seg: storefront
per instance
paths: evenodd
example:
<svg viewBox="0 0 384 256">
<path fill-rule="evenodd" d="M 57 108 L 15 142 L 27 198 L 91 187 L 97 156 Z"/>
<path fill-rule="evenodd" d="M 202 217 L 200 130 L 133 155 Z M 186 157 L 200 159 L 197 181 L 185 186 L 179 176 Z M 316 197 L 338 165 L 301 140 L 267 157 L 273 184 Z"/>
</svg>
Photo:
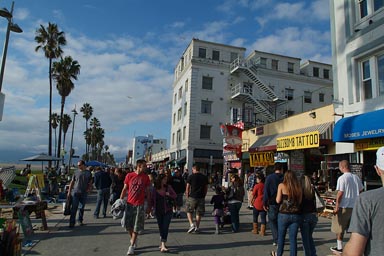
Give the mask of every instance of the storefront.
<svg viewBox="0 0 384 256">
<path fill-rule="evenodd" d="M 353 143 L 354 147 L 354 152 L 349 154 L 349 161 L 359 163 L 362 169 L 361 172 L 362 179 L 366 190 L 376 188 L 382 186 L 379 178 L 374 168 L 376 161 L 376 151 L 379 147 L 384 146 L 384 109 L 340 119 L 335 125 L 333 141 L 336 142 L 346 142 Z"/>
</svg>

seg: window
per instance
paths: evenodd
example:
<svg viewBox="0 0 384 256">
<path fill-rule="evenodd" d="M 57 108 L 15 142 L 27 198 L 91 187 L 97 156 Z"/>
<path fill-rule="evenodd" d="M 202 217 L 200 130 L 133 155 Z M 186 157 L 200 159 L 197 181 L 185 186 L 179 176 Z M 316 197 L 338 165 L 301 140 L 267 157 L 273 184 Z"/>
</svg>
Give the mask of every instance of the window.
<svg viewBox="0 0 384 256">
<path fill-rule="evenodd" d="M 207 114 L 211 114 L 211 107 L 212 103 L 211 101 L 203 100 L 201 102 L 201 113 Z"/>
<path fill-rule="evenodd" d="M 173 124 L 175 124 L 176 120 L 176 113 L 174 113 L 173 118 Z"/>
<path fill-rule="evenodd" d="M 206 49 L 204 48 L 199 48 L 199 50 L 198 54 L 199 58 L 206 58 Z"/>
<path fill-rule="evenodd" d="M 181 141 L 181 130 L 179 130 L 181 129 L 177 130 L 177 143 L 180 143 Z"/>
<path fill-rule="evenodd" d="M 244 82 L 243 85 L 243 93 L 249 94 L 252 95 L 253 93 L 253 84 L 248 82 Z"/>
<path fill-rule="evenodd" d="M 232 62 L 238 58 L 238 54 L 233 52 L 231 52 L 230 55 L 230 62 Z"/>
<path fill-rule="evenodd" d="M 176 104 L 177 100 L 177 94 L 175 92 L 174 99 L 174 104 Z"/>
<path fill-rule="evenodd" d="M 319 102 L 324 102 L 324 95 L 325 97 L 324 93 L 319 93 Z"/>
<path fill-rule="evenodd" d="M 211 126 L 207 125 L 200 125 L 200 139 L 210 139 L 210 136 Z"/>
<path fill-rule="evenodd" d="M 176 144 L 175 143 L 175 134 L 173 132 L 172 137 L 172 145 Z"/>
<path fill-rule="evenodd" d="M 359 9 L 360 19 L 361 19 L 369 15 L 371 15 L 375 12 L 384 7 L 384 1 L 382 0 L 359 0 Z"/>
<path fill-rule="evenodd" d="M 372 82 L 370 72 L 370 64 L 369 60 L 362 62 L 362 83 L 363 95 L 363 99 L 371 99 L 372 97 Z"/>
<path fill-rule="evenodd" d="M 378 80 L 379 94 L 380 96 L 384 95 L 384 55 L 382 55 L 378 57 Z"/>
<path fill-rule="evenodd" d="M 319 77 L 319 68 L 317 67 L 313 67 L 313 76 L 315 77 Z"/>
<path fill-rule="evenodd" d="M 259 59 L 259 66 L 265 68 L 266 68 L 267 64 L 267 59 L 262 57 Z"/>
<path fill-rule="evenodd" d="M 177 115 L 177 119 L 178 121 L 181 120 L 182 114 L 182 109 L 180 108 L 179 107 Z"/>
<path fill-rule="evenodd" d="M 212 53 L 212 60 L 216 60 L 219 61 L 220 59 L 220 52 L 216 50 L 213 50 Z"/>
<path fill-rule="evenodd" d="M 183 140 L 185 140 L 187 135 L 186 133 L 187 131 L 186 130 L 186 126 L 184 126 L 183 129 Z"/>
<path fill-rule="evenodd" d="M 189 84 L 188 78 L 185 82 L 185 92 L 189 91 L 188 90 L 188 82 Z"/>
<path fill-rule="evenodd" d="M 203 76 L 202 83 L 202 89 L 211 90 L 212 90 L 213 86 L 213 78 L 211 77 Z"/>
<path fill-rule="evenodd" d="M 235 123 L 241 120 L 241 109 L 237 108 L 232 108 L 231 111 L 231 118 L 232 118 L 231 122 L 234 123 Z"/>
<path fill-rule="evenodd" d="M 179 88 L 178 97 L 180 100 L 182 97 L 183 88 L 182 86 Z"/>
<path fill-rule="evenodd" d="M 289 100 L 293 100 L 294 96 L 294 91 L 293 89 L 285 88 L 285 99 Z"/>
<path fill-rule="evenodd" d="M 187 114 L 187 103 L 184 103 L 184 116 L 188 115 Z"/>
<path fill-rule="evenodd" d="M 330 79 L 330 70 L 326 69 L 324 69 L 323 72 L 323 78 L 326 79 Z"/>
<path fill-rule="evenodd" d="M 272 59 L 272 69 L 274 70 L 278 70 L 278 60 L 276 60 Z"/>
<path fill-rule="evenodd" d="M 376 11 L 383 7 L 384 5 L 384 1 L 382 0 L 374 0 L 374 11 Z"/>
<path fill-rule="evenodd" d="M 312 103 L 312 93 L 309 91 L 304 91 L 304 102 L 307 103 Z"/>
<path fill-rule="evenodd" d="M 290 62 L 288 62 L 288 72 L 290 73 L 294 73 L 294 63 Z"/>
<path fill-rule="evenodd" d="M 368 5 L 367 1 L 369 0 L 362 0 L 360 1 L 359 1 L 360 17 L 361 18 L 363 18 L 368 15 Z"/>
</svg>

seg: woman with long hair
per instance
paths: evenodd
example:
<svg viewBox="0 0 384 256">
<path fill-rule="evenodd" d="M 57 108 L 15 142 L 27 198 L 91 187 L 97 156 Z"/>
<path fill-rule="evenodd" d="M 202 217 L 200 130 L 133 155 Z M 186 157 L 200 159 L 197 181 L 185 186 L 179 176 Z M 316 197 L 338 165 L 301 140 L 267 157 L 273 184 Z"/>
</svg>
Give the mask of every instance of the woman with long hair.
<svg viewBox="0 0 384 256">
<path fill-rule="evenodd" d="M 237 232 L 239 231 L 239 227 L 240 223 L 239 218 L 239 212 L 242 205 L 243 199 L 244 199 L 245 191 L 242 181 L 238 175 L 232 175 L 230 178 L 231 184 L 227 191 L 227 196 L 228 206 L 231 218 L 232 226 L 232 232 L 236 233 Z"/>
<path fill-rule="evenodd" d="M 172 186 L 167 184 L 168 180 L 167 175 L 163 174 L 159 174 L 154 184 L 154 188 L 152 191 L 152 198 L 151 196 L 152 201 L 151 205 L 156 217 L 159 229 L 160 235 L 161 243 L 159 247 L 161 252 L 168 252 L 168 248 L 166 246 L 167 239 L 169 230 L 169 226 L 172 218 L 173 212 L 173 203 L 176 198 L 176 194 L 172 188 Z"/>
<path fill-rule="evenodd" d="M 304 248 L 305 256 L 316 256 L 316 250 L 313 238 L 313 233 L 315 228 L 318 221 L 316 205 L 315 190 L 311 182 L 311 177 L 304 175 L 301 178 L 301 183 L 303 191 L 302 206 L 302 224 L 300 228 Z"/>
<path fill-rule="evenodd" d="M 279 184 L 276 198 L 276 202 L 280 205 L 278 217 L 278 242 L 277 255 L 279 256 L 283 255 L 286 232 L 289 228 L 290 252 L 291 256 L 297 256 L 297 233 L 302 221 L 301 214 L 302 190 L 301 186 L 297 178 L 295 173 L 289 170 L 284 174 L 284 178 L 283 183 Z"/>
</svg>

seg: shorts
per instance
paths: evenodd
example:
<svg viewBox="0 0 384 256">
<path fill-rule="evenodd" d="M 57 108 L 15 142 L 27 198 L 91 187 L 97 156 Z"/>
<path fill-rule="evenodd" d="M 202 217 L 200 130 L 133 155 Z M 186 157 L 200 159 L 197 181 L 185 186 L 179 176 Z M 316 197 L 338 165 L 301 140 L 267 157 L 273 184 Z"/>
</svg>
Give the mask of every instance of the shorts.
<svg viewBox="0 0 384 256">
<path fill-rule="evenodd" d="M 183 206 L 183 193 L 179 193 L 181 194 L 177 194 L 176 201 L 176 206 L 179 207 Z"/>
<path fill-rule="evenodd" d="M 125 213 L 124 226 L 127 230 L 131 230 L 136 233 L 138 233 L 144 231 L 144 226 L 145 216 L 144 205 L 141 205 L 135 206 L 127 203 L 126 207 L 125 208 Z"/>
<path fill-rule="evenodd" d="M 343 234 L 347 230 L 349 226 L 353 208 L 341 208 L 341 210 L 339 210 L 337 214 L 332 217 L 332 221 L 331 230 L 333 233 L 339 234 Z"/>
<path fill-rule="evenodd" d="M 188 197 L 186 201 L 186 207 L 185 205 L 186 211 L 187 212 L 192 213 L 196 210 L 196 214 L 200 216 L 204 216 L 205 210 L 205 198 L 196 198 Z"/>
</svg>

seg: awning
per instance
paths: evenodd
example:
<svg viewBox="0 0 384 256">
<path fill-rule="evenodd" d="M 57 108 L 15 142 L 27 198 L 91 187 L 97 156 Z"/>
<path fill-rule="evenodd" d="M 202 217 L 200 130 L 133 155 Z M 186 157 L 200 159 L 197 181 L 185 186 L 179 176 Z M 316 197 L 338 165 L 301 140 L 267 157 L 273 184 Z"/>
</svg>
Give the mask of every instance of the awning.
<svg viewBox="0 0 384 256">
<path fill-rule="evenodd" d="M 176 162 L 177 164 L 181 164 L 186 163 L 186 157 L 181 157 L 177 159 Z"/>
<path fill-rule="evenodd" d="M 306 133 L 315 131 L 319 131 L 320 137 L 320 139 L 325 140 L 323 139 L 330 140 L 331 140 L 333 135 L 333 127 L 334 122 L 329 122 L 317 125 L 303 128 L 282 133 L 270 135 L 259 137 L 259 139 L 250 147 L 248 151 L 250 152 L 267 151 L 276 150 L 276 139 L 279 137 L 283 137 L 298 134 Z"/>
<path fill-rule="evenodd" d="M 379 110 L 353 116 L 340 119 L 335 125 L 333 141 L 336 142 L 352 142 L 356 140 L 366 139 L 380 137 L 384 137 L 384 109 Z"/>
</svg>

